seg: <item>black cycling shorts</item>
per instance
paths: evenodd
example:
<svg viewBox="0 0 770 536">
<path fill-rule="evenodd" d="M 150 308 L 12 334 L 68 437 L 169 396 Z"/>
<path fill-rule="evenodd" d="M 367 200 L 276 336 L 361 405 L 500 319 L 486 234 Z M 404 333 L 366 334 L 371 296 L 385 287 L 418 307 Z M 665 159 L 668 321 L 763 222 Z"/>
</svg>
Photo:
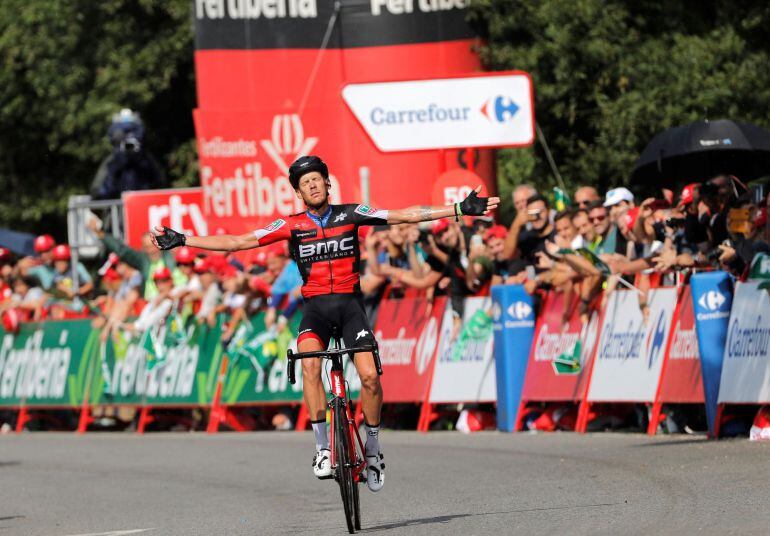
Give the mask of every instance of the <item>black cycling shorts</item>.
<svg viewBox="0 0 770 536">
<path fill-rule="evenodd" d="M 332 326 L 337 325 L 346 348 L 375 343 L 374 336 L 365 312 L 361 295 L 354 293 L 349 294 L 331 294 L 315 296 L 306 301 L 303 308 L 303 316 L 299 327 L 298 344 L 308 338 L 313 338 L 319 341 L 323 349 L 327 349 L 332 335 Z"/>
</svg>

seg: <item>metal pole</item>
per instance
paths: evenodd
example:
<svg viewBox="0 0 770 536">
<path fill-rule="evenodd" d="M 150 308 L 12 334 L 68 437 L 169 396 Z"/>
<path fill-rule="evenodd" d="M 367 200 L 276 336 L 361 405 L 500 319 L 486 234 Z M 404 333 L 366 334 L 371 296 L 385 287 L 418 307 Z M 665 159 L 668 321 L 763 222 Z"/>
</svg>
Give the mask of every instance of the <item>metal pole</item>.
<svg viewBox="0 0 770 536">
<path fill-rule="evenodd" d="M 537 121 L 535 125 L 538 139 L 544 151 L 550 167 L 561 189 L 566 193 L 567 191 L 566 187 L 553 158 L 545 137 Z"/>
</svg>

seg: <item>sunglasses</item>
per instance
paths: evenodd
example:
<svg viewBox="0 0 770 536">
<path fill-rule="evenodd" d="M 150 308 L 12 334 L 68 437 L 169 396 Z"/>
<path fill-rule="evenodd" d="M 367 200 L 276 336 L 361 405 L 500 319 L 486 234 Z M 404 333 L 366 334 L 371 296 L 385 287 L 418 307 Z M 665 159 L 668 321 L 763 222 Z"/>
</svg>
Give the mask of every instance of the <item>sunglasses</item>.
<svg viewBox="0 0 770 536">
<path fill-rule="evenodd" d="M 588 200 L 577 201 L 577 205 L 583 207 L 583 206 L 587 206 L 592 202 Z"/>
<path fill-rule="evenodd" d="M 603 215 L 601 216 L 589 217 L 589 220 L 592 222 L 600 222 L 604 221 L 607 217 L 608 216 Z"/>
</svg>

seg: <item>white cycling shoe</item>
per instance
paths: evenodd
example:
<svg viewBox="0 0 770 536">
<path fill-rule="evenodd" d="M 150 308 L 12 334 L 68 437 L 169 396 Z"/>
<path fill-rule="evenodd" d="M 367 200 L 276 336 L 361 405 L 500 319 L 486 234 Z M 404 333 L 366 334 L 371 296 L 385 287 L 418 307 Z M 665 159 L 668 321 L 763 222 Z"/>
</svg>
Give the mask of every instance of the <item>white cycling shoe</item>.
<svg viewBox="0 0 770 536">
<path fill-rule="evenodd" d="M 379 452 L 375 455 L 366 455 L 367 467 L 367 487 L 373 492 L 377 492 L 381 490 L 384 484 L 385 471 L 384 473 L 385 465 L 383 461 L 383 453 Z"/>
<path fill-rule="evenodd" d="M 313 458 L 313 472 L 316 477 L 320 479 L 327 479 L 332 478 L 332 472 L 330 456 L 330 449 L 326 449 L 322 448 L 316 452 Z"/>
</svg>

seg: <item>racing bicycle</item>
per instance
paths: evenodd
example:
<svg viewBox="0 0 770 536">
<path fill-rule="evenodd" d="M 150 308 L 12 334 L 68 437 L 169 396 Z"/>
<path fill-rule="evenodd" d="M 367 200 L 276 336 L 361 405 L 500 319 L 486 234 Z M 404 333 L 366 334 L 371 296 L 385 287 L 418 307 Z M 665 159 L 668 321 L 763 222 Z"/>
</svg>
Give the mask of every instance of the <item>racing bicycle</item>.
<svg viewBox="0 0 770 536">
<path fill-rule="evenodd" d="M 348 531 L 352 534 L 361 529 L 361 514 L 358 485 L 367 481 L 367 468 L 364 447 L 355 421 L 347 391 L 343 372 L 342 357 L 347 354 L 352 357 L 355 353 L 372 352 L 378 375 L 383 374 L 376 341 L 374 344 L 349 348 L 341 348 L 339 330 L 333 328 L 332 333 L 333 348 L 323 351 L 296 353 L 289 349 L 287 353 L 288 378 L 291 384 L 296 383 L 295 366 L 296 360 L 315 358 L 325 359 L 331 362 L 329 382 L 331 399 L 328 403 L 331 415 L 330 429 L 331 433 L 331 465 L 334 477 L 339 485 Z"/>
</svg>

